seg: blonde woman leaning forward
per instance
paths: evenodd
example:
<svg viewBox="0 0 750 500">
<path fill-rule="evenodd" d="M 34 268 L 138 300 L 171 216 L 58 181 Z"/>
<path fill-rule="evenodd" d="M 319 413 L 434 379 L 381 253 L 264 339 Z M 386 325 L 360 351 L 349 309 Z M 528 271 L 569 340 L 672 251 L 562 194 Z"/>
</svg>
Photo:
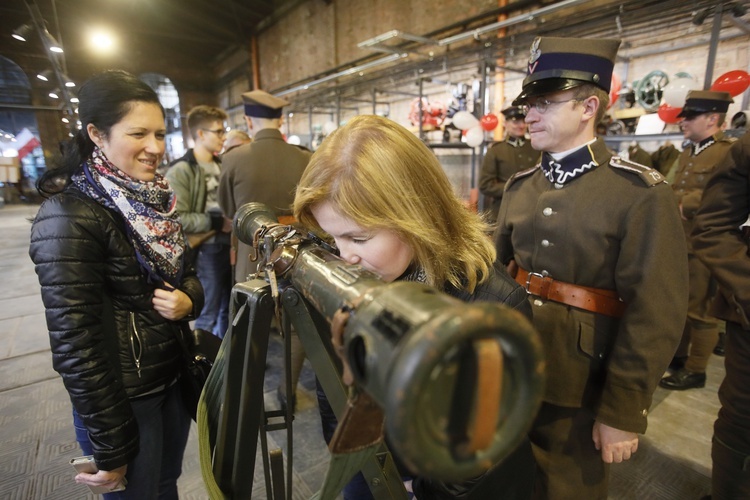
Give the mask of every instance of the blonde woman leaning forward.
<svg viewBox="0 0 750 500">
<path fill-rule="evenodd" d="M 504 303 L 530 316 L 530 310 L 525 291 L 508 276 L 502 266 L 495 265 L 495 249 L 486 235 L 487 228 L 478 216 L 468 211 L 456 196 L 435 155 L 409 131 L 394 122 L 378 116 L 358 116 L 329 136 L 313 156 L 298 186 L 294 207 L 295 217 L 313 230 L 328 235 L 334 240 L 342 258 L 378 274 L 384 281 L 407 280 L 425 282 L 465 301 L 492 301 Z M 508 498 L 530 498 L 534 464 L 528 441 L 524 440 L 513 454 L 482 476 L 460 484 L 448 484 L 415 477 L 412 488 L 418 498 L 442 499 L 503 497 Z M 318 391 L 324 435 L 329 442 L 336 425 L 336 419 L 320 387 Z M 344 498 L 348 500 L 373 498 L 360 473 L 344 489 Z M 402 467 L 405 478 L 410 472 Z"/>
</svg>

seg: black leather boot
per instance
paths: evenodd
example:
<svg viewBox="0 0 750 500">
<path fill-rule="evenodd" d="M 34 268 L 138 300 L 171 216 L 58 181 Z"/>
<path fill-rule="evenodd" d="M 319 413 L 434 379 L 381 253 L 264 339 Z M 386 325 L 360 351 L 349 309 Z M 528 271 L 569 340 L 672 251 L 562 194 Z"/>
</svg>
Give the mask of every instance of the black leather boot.
<svg viewBox="0 0 750 500">
<path fill-rule="evenodd" d="M 669 376 L 661 379 L 659 386 L 666 389 L 673 390 L 684 390 L 696 388 L 702 388 L 705 386 L 706 378 L 706 373 L 693 373 L 683 368 Z"/>
</svg>

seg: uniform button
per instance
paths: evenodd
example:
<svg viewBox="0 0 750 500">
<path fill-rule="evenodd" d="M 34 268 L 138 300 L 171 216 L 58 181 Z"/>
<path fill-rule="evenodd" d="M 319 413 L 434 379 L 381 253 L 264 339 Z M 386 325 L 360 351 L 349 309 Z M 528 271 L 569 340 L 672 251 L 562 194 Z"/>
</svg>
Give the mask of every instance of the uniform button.
<svg viewBox="0 0 750 500">
<path fill-rule="evenodd" d="M 545 239 L 541 241 L 541 245 L 544 247 L 548 247 L 550 246 L 550 242 L 547 240 Z"/>
<path fill-rule="evenodd" d="M 564 187 L 563 184 L 555 183 L 554 185 L 555 189 L 562 189 Z"/>
<path fill-rule="evenodd" d="M 543 277 L 547 277 L 549 276 L 549 272 L 546 270 L 542 270 L 541 273 Z"/>
<path fill-rule="evenodd" d="M 545 207 L 542 212 L 544 216 L 548 217 L 548 216 L 552 215 L 553 211 L 550 207 Z"/>
<path fill-rule="evenodd" d="M 603 359 L 604 357 L 604 353 L 601 353 L 598 355 L 599 359 Z"/>
<path fill-rule="evenodd" d="M 643 417 L 647 417 L 648 415 L 648 409 L 643 409 L 641 413 Z"/>
</svg>

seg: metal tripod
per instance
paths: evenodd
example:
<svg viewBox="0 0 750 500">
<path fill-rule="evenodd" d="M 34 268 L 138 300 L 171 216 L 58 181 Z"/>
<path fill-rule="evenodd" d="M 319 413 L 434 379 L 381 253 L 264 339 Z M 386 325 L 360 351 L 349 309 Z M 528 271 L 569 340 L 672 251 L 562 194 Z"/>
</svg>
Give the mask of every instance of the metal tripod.
<svg viewBox="0 0 750 500">
<path fill-rule="evenodd" d="M 223 385 L 221 389 L 221 408 L 212 408 L 217 421 L 213 467 L 214 476 L 223 493 L 230 498 L 243 499 L 251 498 L 258 440 L 260 436 L 267 499 L 292 499 L 293 415 L 290 403 L 285 410 L 265 411 L 263 402 L 264 382 L 271 324 L 277 306 L 272 294 L 271 284 L 258 279 L 235 285 L 232 292 L 231 314 L 234 319 L 227 334 L 228 344 L 224 363 L 215 366 L 223 371 Z M 338 361 L 330 341 L 330 326 L 320 313 L 294 288 L 288 286 L 280 295 L 282 328 L 285 333 L 285 360 L 287 394 L 292 394 L 289 357 L 291 352 L 290 323 L 294 328 L 336 415 L 340 420 L 346 403 L 347 391 L 341 380 Z M 362 471 L 376 500 L 407 498 L 407 494 L 389 451 L 383 444 L 380 450 L 366 461 Z M 287 466 L 285 475 L 281 450 L 268 451 L 267 432 L 283 429 L 287 431 Z"/>
</svg>

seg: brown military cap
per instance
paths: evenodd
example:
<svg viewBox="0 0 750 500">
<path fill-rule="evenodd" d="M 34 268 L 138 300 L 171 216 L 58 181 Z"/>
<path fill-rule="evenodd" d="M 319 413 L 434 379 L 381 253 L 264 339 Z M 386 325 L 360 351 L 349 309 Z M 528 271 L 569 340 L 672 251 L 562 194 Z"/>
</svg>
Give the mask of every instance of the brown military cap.
<svg viewBox="0 0 750 500">
<path fill-rule="evenodd" d="M 244 106 L 245 115 L 250 117 L 267 118 L 277 118 L 281 117 L 283 107 L 290 104 L 288 101 L 274 96 L 262 90 L 254 90 L 242 94 Z"/>
<path fill-rule="evenodd" d="M 537 37 L 532 44 L 527 69 L 527 77 L 523 80 L 522 91 L 512 104 L 521 104 L 529 97 L 570 89 L 590 82 L 609 93 L 615 58 L 621 41 L 613 39 L 593 39 L 550 37 Z"/>
<path fill-rule="evenodd" d="M 731 96 L 728 92 L 709 91 L 691 91 L 687 93 L 686 102 L 681 112 L 677 115 L 678 117 L 689 118 L 702 114 L 711 112 L 718 113 L 726 113 L 730 104 L 734 102 Z"/>
</svg>

